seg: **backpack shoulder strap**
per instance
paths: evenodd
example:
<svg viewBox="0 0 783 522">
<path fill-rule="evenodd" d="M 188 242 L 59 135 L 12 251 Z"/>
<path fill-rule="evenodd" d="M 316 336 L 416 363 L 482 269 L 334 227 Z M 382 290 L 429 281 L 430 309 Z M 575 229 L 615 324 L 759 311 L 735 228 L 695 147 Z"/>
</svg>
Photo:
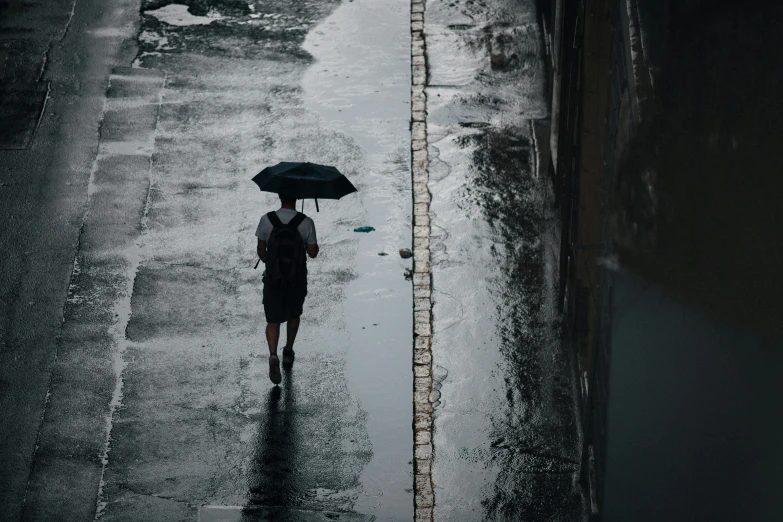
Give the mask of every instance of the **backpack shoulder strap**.
<svg viewBox="0 0 783 522">
<path fill-rule="evenodd" d="M 274 228 L 278 228 L 284 226 L 274 210 L 266 214 L 271 223 L 273 227 Z"/>
<path fill-rule="evenodd" d="M 297 228 L 304 220 L 307 216 L 302 213 L 297 213 L 297 215 L 287 224 L 293 228 Z"/>
</svg>

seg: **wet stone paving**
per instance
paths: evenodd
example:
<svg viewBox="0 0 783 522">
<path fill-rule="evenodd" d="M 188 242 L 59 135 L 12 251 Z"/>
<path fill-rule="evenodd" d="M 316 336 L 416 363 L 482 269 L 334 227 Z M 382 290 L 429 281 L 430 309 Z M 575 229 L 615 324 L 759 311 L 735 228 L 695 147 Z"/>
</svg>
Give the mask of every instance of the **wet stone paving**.
<svg viewBox="0 0 783 522">
<path fill-rule="evenodd" d="M 562 343 L 554 292 L 557 238 L 541 167 L 548 139 L 544 46 L 532 1 L 359 0 L 304 2 L 225 0 L 122 0 L 107 23 L 104 4 L 78 0 L 59 39 L 64 44 L 88 36 L 110 40 L 118 60 L 108 69 L 90 164 L 83 174 L 84 207 L 79 209 L 67 288 L 37 434 L 17 520 L 361 521 L 436 520 L 581 521 L 585 516 L 578 480 L 580 446 L 572 362 Z M 341 200 L 304 201 L 304 212 L 315 220 L 321 253 L 308 263 L 309 282 L 293 368 L 284 368 L 281 386 L 270 384 L 254 232 L 262 214 L 279 206 L 276 195 L 259 192 L 250 179 L 264 167 L 282 161 L 305 161 L 336 166 L 359 190 Z M 504 55 L 501 66 L 489 62 L 498 52 Z"/>
</svg>

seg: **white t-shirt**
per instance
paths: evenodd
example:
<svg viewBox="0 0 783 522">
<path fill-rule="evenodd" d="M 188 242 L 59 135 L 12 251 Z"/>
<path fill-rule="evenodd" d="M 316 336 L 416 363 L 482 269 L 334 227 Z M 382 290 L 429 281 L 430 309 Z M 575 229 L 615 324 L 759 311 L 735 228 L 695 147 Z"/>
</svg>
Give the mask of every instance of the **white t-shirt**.
<svg viewBox="0 0 783 522">
<path fill-rule="evenodd" d="M 297 228 L 305 244 L 317 244 L 316 232 L 313 220 L 309 217 L 306 217 Z M 259 239 L 266 242 L 269 238 L 274 227 L 265 213 L 260 221 L 255 234 Z M 276 211 L 277 216 L 283 224 L 289 223 L 297 214 L 296 210 L 282 208 Z"/>
</svg>

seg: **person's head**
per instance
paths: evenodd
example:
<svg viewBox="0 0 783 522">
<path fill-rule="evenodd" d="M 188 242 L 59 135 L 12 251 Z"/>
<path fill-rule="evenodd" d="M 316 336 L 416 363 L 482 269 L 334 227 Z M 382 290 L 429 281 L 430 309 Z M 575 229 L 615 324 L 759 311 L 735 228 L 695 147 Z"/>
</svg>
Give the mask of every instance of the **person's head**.
<svg viewBox="0 0 783 522">
<path fill-rule="evenodd" d="M 291 206 L 295 206 L 296 202 L 296 198 L 286 194 L 279 194 L 279 197 L 281 201 L 281 204 Z"/>
</svg>

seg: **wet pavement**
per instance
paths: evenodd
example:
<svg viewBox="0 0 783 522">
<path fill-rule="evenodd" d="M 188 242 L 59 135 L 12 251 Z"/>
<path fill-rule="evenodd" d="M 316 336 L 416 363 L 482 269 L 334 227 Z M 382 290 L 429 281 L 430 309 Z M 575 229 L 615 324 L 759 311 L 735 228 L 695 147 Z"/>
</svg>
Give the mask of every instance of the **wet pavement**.
<svg viewBox="0 0 783 522">
<path fill-rule="evenodd" d="M 289 508 L 307 512 L 327 511 L 371 515 L 380 520 L 410 518 L 410 380 L 410 291 L 400 259 L 376 255 L 410 242 L 407 185 L 407 121 L 400 116 L 351 105 L 382 64 L 391 61 L 404 87 L 408 68 L 403 49 L 362 47 L 361 33 L 352 42 L 357 51 L 346 61 L 345 48 L 318 33 L 351 31 L 363 16 L 376 17 L 377 4 L 356 2 L 338 7 L 324 3 L 310 6 L 259 4 L 245 13 L 235 13 L 218 3 L 202 17 L 168 26 L 158 10 L 147 9 L 142 28 L 145 44 L 136 65 L 166 71 L 167 83 L 158 129 L 145 245 L 149 252 L 136 277 L 133 311 L 127 330 L 131 345 L 123 378 L 123 405 L 113 420 L 110 466 L 106 467 L 105 520 L 122 519 L 137 509 L 159 509 L 163 497 L 174 511 L 198 508 L 204 517 L 216 506 L 275 507 L 278 517 Z M 258 271 L 254 271 L 254 229 L 262 213 L 277 206 L 276 196 L 259 193 L 247 180 L 265 165 L 291 159 L 336 165 L 361 191 L 339 202 L 321 201 L 318 214 L 308 200 L 305 209 L 315 220 L 322 254 L 310 263 L 309 293 L 296 347 L 297 361 L 277 391 L 268 382 Z M 406 23 L 405 6 L 381 8 L 389 26 Z M 406 100 L 390 86 L 369 102 L 377 106 Z M 382 134 L 360 143 L 367 120 Z M 352 229 L 369 224 L 378 229 L 373 235 L 359 236 Z M 145 446 L 166 457 L 164 463 L 139 453 Z M 256 517 L 262 512 L 252 509 L 244 517 Z"/>
<path fill-rule="evenodd" d="M 29 149 L 15 148 L 20 142 L 5 135 L 0 152 L 0 217 L 0 247 L 3 253 L 0 275 L 0 469 L 0 520 L 18 520 L 25 505 L 39 433 L 62 332 L 63 309 L 85 212 L 87 188 L 97 149 L 99 120 L 105 103 L 108 78 L 115 63 L 130 64 L 136 52 L 127 40 L 132 37 L 139 9 L 119 0 L 108 10 L 104 2 L 84 0 L 77 11 L 69 1 L 32 4 L 13 0 L 0 6 L 0 26 L 2 88 L 34 93 L 43 83 L 48 85 L 45 113 L 26 112 L 27 117 L 38 119 L 36 136 L 28 142 Z M 77 465 L 59 477 L 66 479 L 48 484 L 51 497 L 68 503 L 58 505 L 60 513 L 67 513 L 73 504 L 93 505 L 99 479 L 89 479 L 92 491 L 84 497 L 82 489 L 68 487 L 86 477 L 75 471 L 93 469 L 101 451 L 100 436 L 94 444 L 74 444 L 65 454 Z M 84 387 L 91 393 L 104 384 L 88 379 Z M 84 417 L 72 440 L 93 421 L 90 416 Z M 103 410 L 108 406 L 111 394 L 101 396 Z M 100 413 L 96 421 L 102 428 Z"/>
<path fill-rule="evenodd" d="M 561 328 L 555 304 L 556 242 L 544 176 L 539 170 L 548 115 L 545 88 L 545 53 L 532 2 L 523 3 L 502 0 L 460 3 L 427 1 L 424 28 L 429 76 L 426 91 L 432 262 L 434 415 L 432 479 L 434 486 L 436 520 L 474 520 L 583 521 L 585 514 L 578 478 L 581 442 L 578 427 L 572 358 L 560 341 Z M 492 54 L 502 57 L 494 67 L 489 58 Z"/>
<path fill-rule="evenodd" d="M 28 121 L 7 148 L 31 146 L 2 156 L 5 186 L 24 203 L 3 199 L 3 211 L 24 216 L 18 231 L 2 236 L 18 267 L 4 271 L 3 303 L 2 396 L 4 416 L 2 462 L 14 477 L 1 481 L 5 520 L 410 520 L 414 518 L 413 261 L 397 253 L 412 246 L 410 3 L 366 0 L 297 3 L 200 0 L 182 6 L 162 0 L 120 1 L 110 9 L 97 0 L 52 4 L 41 48 L 53 47 L 43 68 L 31 66 L 25 85 L 52 82 L 38 137 L 30 140 Z M 570 358 L 561 348 L 553 294 L 556 244 L 539 167 L 547 116 L 542 48 L 532 3 L 428 2 L 424 24 L 427 41 L 427 132 L 431 202 L 433 433 L 432 479 L 436 520 L 582 520 L 582 502 L 577 481 L 579 438 Z M 275 195 L 260 193 L 249 179 L 264 166 L 294 160 L 336 165 L 360 190 L 340 201 L 306 201 L 304 211 L 316 220 L 321 254 L 309 263 L 309 293 L 296 346 L 297 360 L 277 388 L 269 380 L 254 232 L 261 214 L 279 205 Z M 19 178 L 28 169 L 43 183 L 38 195 Z M 489 53 L 502 50 L 510 60 L 501 69 L 490 68 Z M 40 88 L 29 88 L 31 103 L 39 103 Z"/>
<path fill-rule="evenodd" d="M 98 153 L 89 172 L 88 198 L 46 410 L 27 493 L 25 518 L 39 520 L 65 512 L 65 520 L 192 519 L 214 515 L 277 520 L 302 518 L 401 520 L 412 518 L 412 290 L 404 271 L 412 263 L 390 254 L 410 245 L 409 70 L 408 4 L 383 2 L 249 4 L 207 2 L 204 13 L 158 2 L 142 2 L 138 56 L 112 72 L 100 128 Z M 340 201 L 305 202 L 305 211 L 315 219 L 322 253 L 309 263 L 309 293 L 297 342 L 297 360 L 278 388 L 269 383 L 259 270 L 255 270 L 255 227 L 262 214 L 280 205 L 275 195 L 261 194 L 249 179 L 264 166 L 286 160 L 310 161 L 338 166 L 361 191 Z M 359 226 L 375 227 L 369 235 L 353 232 Z"/>
</svg>

